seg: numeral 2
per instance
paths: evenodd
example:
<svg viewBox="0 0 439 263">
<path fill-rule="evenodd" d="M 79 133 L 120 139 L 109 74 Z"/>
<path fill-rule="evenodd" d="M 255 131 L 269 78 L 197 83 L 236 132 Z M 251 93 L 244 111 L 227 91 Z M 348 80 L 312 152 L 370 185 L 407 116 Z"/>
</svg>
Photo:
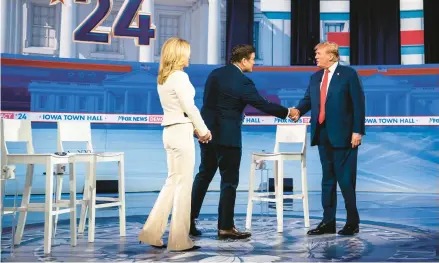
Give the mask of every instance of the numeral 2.
<svg viewBox="0 0 439 263">
<path fill-rule="evenodd" d="M 110 32 L 113 37 L 127 37 L 134 38 L 137 45 L 150 45 L 150 38 L 155 39 L 155 27 L 151 27 L 151 18 L 150 14 L 138 12 L 141 4 L 142 4 L 143 0 L 125 0 L 125 1 L 114 22 L 111 29 L 108 31 L 97 31 L 96 29 L 109 14 L 113 5 L 113 0 L 98 0 L 96 8 L 75 30 L 73 34 L 73 41 L 107 44 L 111 44 Z M 82 4 L 90 4 L 89 0 L 75 0 L 75 3 Z M 130 25 L 136 18 L 137 27 L 132 26 Z"/>
<path fill-rule="evenodd" d="M 111 42 L 109 35 L 111 32 L 111 28 L 108 32 L 95 30 L 103 21 L 109 14 L 112 8 L 113 4 L 113 0 L 97 0 L 97 6 L 89 16 L 77 27 L 73 33 L 73 40 L 76 41 L 84 42 L 101 43 L 110 44 Z M 86 4 L 90 4 L 89 0 L 75 0 L 75 3 Z"/>
<path fill-rule="evenodd" d="M 155 39 L 155 28 L 151 26 L 151 15 L 143 12 L 139 12 L 139 8 L 143 1 L 144 0 L 129 0 L 124 2 L 124 3 L 113 24 L 113 36 L 118 37 L 128 37 L 135 38 L 136 45 L 150 45 L 150 38 Z M 137 27 L 132 27 L 131 24 L 134 19 L 136 19 Z"/>
</svg>

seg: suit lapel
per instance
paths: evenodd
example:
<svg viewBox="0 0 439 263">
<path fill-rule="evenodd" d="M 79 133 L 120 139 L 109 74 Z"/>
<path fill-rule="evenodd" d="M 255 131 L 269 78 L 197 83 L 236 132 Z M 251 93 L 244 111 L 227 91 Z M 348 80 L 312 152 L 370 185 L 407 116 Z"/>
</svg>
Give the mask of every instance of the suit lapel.
<svg viewBox="0 0 439 263">
<path fill-rule="evenodd" d="M 320 70 L 318 73 L 317 77 L 317 81 L 315 81 L 314 87 L 315 91 L 315 95 L 316 93 L 318 97 L 317 103 L 318 101 L 318 108 L 320 108 L 320 100 L 321 100 L 320 96 L 321 94 L 320 89 L 321 83 L 323 79 L 324 70 Z"/>
<path fill-rule="evenodd" d="M 328 83 L 328 90 L 326 98 L 326 102 L 330 96 L 331 96 L 334 91 L 334 88 L 337 84 L 339 80 L 340 75 L 341 67 L 339 64 L 336 68 L 334 73 L 331 79 L 330 83 Z"/>
<path fill-rule="evenodd" d="M 317 92 L 317 94 L 320 94 L 320 89 L 321 83 L 323 79 L 323 76 L 324 72 L 325 71 L 321 70 L 318 73 L 317 80 L 318 78 L 318 80 L 315 86 L 316 86 L 315 88 Z"/>
</svg>

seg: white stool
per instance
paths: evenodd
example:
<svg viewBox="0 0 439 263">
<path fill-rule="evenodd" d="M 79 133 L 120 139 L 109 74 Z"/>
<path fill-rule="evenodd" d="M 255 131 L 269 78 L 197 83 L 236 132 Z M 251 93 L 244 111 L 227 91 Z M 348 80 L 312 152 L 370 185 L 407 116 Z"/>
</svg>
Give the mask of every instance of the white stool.
<svg viewBox="0 0 439 263">
<path fill-rule="evenodd" d="M 17 202 L 18 188 L 15 175 L 15 166 L 9 165 L 2 165 L 1 169 L 0 182 L 0 256 L 3 250 L 2 247 L 2 229 L 3 231 L 2 220 L 4 215 L 9 215 L 13 217 L 11 228 L 11 240 L 10 244 L 11 254 L 15 253 L 14 252 L 14 248 L 15 238 L 14 238 L 16 223 Z M 4 211 L 4 201 L 6 185 L 7 181 L 14 181 L 16 188 L 14 196 L 14 203 L 13 207 L 9 207 L 9 211 Z"/>
<path fill-rule="evenodd" d="M 63 142 L 87 142 L 87 153 L 78 153 L 73 156 L 74 160 L 78 162 L 88 162 L 86 173 L 83 196 L 78 233 L 83 233 L 85 228 L 85 222 L 87 211 L 89 211 L 88 232 L 88 242 L 94 242 L 95 230 L 95 223 L 96 209 L 110 207 L 119 207 L 120 236 L 126 236 L 125 199 L 124 172 L 124 152 L 107 152 L 97 153 L 93 151 L 91 136 L 91 126 L 90 122 L 74 121 L 60 121 L 58 124 L 58 151 L 64 152 Z M 119 195 L 117 198 L 103 197 L 96 198 L 96 164 L 100 162 L 118 162 L 118 189 Z M 61 198 L 62 188 L 62 177 L 59 176 L 56 197 L 56 202 L 62 202 Z M 105 203 L 96 205 L 96 201 L 104 201 Z M 55 217 L 55 222 L 58 220 Z"/>
<path fill-rule="evenodd" d="M 23 164 L 27 164 L 26 177 L 23 192 L 21 206 L 17 208 L 1 208 L 4 211 L 13 211 L 16 209 L 20 212 L 17 228 L 15 235 L 15 245 L 20 244 L 24 230 L 27 214 L 29 212 L 44 212 L 45 216 L 44 227 L 44 253 L 49 254 L 51 249 L 53 222 L 53 216 L 65 213 L 70 213 L 71 246 L 76 246 L 76 185 L 75 164 L 72 163 L 71 156 L 60 156 L 53 154 L 36 154 L 33 147 L 32 138 L 31 122 L 23 120 L 2 119 L 1 137 L 2 155 L 2 165 Z M 64 204 L 53 204 L 53 180 L 54 164 L 70 163 L 70 199 L 68 203 Z M 34 166 L 36 164 L 45 164 L 46 171 L 45 203 L 30 203 Z M 9 154 L 6 142 L 26 142 L 27 150 L 27 154 Z M 69 207 L 60 210 L 59 207 Z"/>
<path fill-rule="evenodd" d="M 276 202 L 277 226 L 277 232 L 283 232 L 283 199 L 302 199 L 303 204 L 305 227 L 310 227 L 309 218 L 308 196 L 307 185 L 306 160 L 306 125 L 277 125 L 276 140 L 273 153 L 252 153 L 251 168 L 250 172 L 249 185 L 248 202 L 246 222 L 246 228 L 251 229 L 252 214 L 253 206 L 253 201 Z M 274 161 L 274 169 L 273 169 L 275 193 L 275 198 L 270 198 L 270 193 L 254 193 L 254 183 L 256 163 L 263 160 L 270 161 Z M 302 194 L 284 195 L 283 190 L 284 169 L 283 162 L 290 160 L 301 161 L 301 170 Z M 302 148 L 300 152 L 279 152 L 279 143 L 303 143 Z"/>
</svg>

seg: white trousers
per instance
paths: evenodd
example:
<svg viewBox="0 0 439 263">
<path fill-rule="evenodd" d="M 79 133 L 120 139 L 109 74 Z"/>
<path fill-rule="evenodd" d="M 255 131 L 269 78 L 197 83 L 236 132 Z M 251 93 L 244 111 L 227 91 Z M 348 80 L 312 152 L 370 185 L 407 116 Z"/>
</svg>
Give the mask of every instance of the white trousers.
<svg viewBox="0 0 439 263">
<path fill-rule="evenodd" d="M 168 177 L 154 205 L 142 230 L 139 235 L 139 240 L 148 244 L 158 246 L 164 245 L 162 238 L 168 222 L 168 218 L 172 210 L 172 216 L 170 225 L 167 249 L 176 251 L 187 249 L 193 247 L 193 241 L 189 238 L 191 203 L 191 196 L 195 158 L 195 147 L 193 135 L 193 127 L 192 123 L 186 123 L 184 124 L 177 124 L 165 127 L 163 133 L 163 141 L 167 154 Z"/>
</svg>

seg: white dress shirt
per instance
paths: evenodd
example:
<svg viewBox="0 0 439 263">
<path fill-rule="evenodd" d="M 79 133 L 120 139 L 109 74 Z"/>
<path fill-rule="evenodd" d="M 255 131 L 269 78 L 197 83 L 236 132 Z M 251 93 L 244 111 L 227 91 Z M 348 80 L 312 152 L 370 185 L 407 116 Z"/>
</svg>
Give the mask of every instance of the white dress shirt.
<svg viewBox="0 0 439 263">
<path fill-rule="evenodd" d="M 234 64 L 232 65 L 235 65 L 243 74 L 242 70 L 238 65 Z"/>
<path fill-rule="evenodd" d="M 195 93 L 195 89 L 191 83 L 188 74 L 182 71 L 178 70 L 172 73 L 167 79 L 164 84 L 157 87 L 160 100 L 164 113 L 163 120 L 161 125 L 164 126 L 181 123 L 192 123 L 201 136 L 207 135 L 208 129 L 203 120 L 199 111 L 194 102 Z M 186 112 L 187 117 L 183 116 Z"/>
<path fill-rule="evenodd" d="M 328 93 L 331 80 L 334 73 L 338 65 L 338 62 L 335 62 L 334 64 L 329 67 L 328 79 L 327 90 L 326 92 Z M 320 84 L 320 90 L 321 88 L 324 76 L 323 74 L 322 80 Z"/>
</svg>

